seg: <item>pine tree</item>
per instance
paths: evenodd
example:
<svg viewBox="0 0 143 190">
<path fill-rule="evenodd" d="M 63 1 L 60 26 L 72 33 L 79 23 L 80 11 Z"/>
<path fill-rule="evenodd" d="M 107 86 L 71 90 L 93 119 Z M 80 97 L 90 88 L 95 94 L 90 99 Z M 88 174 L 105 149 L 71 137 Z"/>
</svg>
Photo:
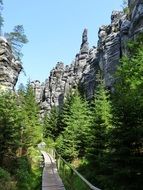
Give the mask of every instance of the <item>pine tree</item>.
<svg viewBox="0 0 143 190">
<path fill-rule="evenodd" d="M 93 167 L 92 175 L 95 175 L 94 180 L 93 180 L 93 176 L 90 176 L 90 180 L 92 180 L 95 182 L 96 179 L 96 186 L 98 183 L 98 186 L 103 188 L 104 186 L 105 180 L 107 173 L 107 158 L 109 150 L 109 131 L 111 130 L 112 126 L 112 106 L 109 93 L 106 89 L 103 83 L 103 81 L 100 81 L 100 82 L 97 88 L 96 87 L 95 95 L 94 99 L 91 105 L 92 121 L 90 128 L 90 132 L 88 136 L 88 141 L 86 151 L 86 157 L 89 163 L 89 168 Z"/>
<path fill-rule="evenodd" d="M 64 132 L 64 130 L 67 126 L 67 120 L 70 116 L 70 109 L 73 99 L 73 94 L 72 90 L 70 90 L 66 97 L 66 98 L 62 107 L 62 108 L 59 109 L 59 114 L 57 123 L 59 131 L 59 135 L 63 130 Z"/>
<path fill-rule="evenodd" d="M 112 131 L 111 136 L 111 165 L 113 170 L 114 176 L 112 176 L 113 182 L 114 182 L 115 190 L 123 189 L 138 190 L 142 190 L 143 166 L 143 133 L 143 90 L 142 92 L 143 86 L 143 79 L 142 75 L 143 71 L 143 49 L 142 40 L 138 40 L 134 43 L 130 44 L 130 52 L 133 52 L 128 56 L 122 58 L 121 63 L 116 75 L 117 79 L 115 87 L 115 91 L 113 100 L 114 104 L 114 108 L 115 116 L 114 114 L 115 122 L 115 126 Z"/>
<path fill-rule="evenodd" d="M 70 108 L 72 100 L 72 93 L 69 93 L 67 96 L 63 106 L 59 108 L 60 107 L 57 107 L 53 106 L 50 111 L 50 112 L 45 114 L 43 121 L 44 127 L 44 135 L 47 139 L 47 137 L 51 137 L 55 140 L 64 130 L 67 126 L 67 125 L 66 121 L 69 116 L 70 112 Z"/>
<path fill-rule="evenodd" d="M 16 158 L 17 151 L 20 145 L 20 134 L 21 126 L 20 124 L 21 120 L 20 113 L 20 109 L 18 105 L 17 104 L 17 98 L 15 95 L 8 92 L 4 93 L 3 92 L 0 96 L 0 145 L 1 143 L 0 150 L 0 158 L 1 162 L 0 162 L 2 165 L 6 165 Z"/>
<path fill-rule="evenodd" d="M 44 136 L 45 138 L 50 137 L 54 139 L 54 141 L 59 134 L 58 123 L 59 112 L 58 108 L 54 106 L 54 108 L 53 106 L 49 113 L 46 113 L 43 120 L 44 130 Z"/>
<path fill-rule="evenodd" d="M 90 156 L 90 153 L 93 160 L 98 156 L 101 154 L 101 155 L 105 152 L 107 151 L 108 139 L 108 132 L 112 126 L 112 108 L 109 93 L 105 88 L 104 84 L 100 83 L 98 86 L 95 93 L 95 97 L 92 103 L 92 108 L 91 106 L 92 114 L 92 119 L 91 130 L 89 148 L 88 153 Z"/>
<path fill-rule="evenodd" d="M 39 108 L 37 104 L 33 90 L 30 84 L 31 83 L 28 83 L 25 91 L 19 91 L 19 105 L 21 109 L 21 118 L 22 116 L 21 123 L 22 127 L 21 128 L 21 141 L 22 151 L 26 153 L 29 147 L 37 145 L 40 140 L 41 142 L 42 136 L 42 127 L 39 118 Z"/>
<path fill-rule="evenodd" d="M 12 47 L 13 53 L 18 60 L 22 60 L 21 59 L 23 55 L 21 52 L 21 48 L 22 48 L 24 43 L 25 45 L 28 41 L 27 36 L 25 34 L 24 30 L 23 25 L 16 25 L 13 30 L 13 31 L 9 33 L 5 33 L 5 36 L 8 41 L 11 45 Z"/>
<path fill-rule="evenodd" d="M 81 98 L 78 91 L 76 91 L 73 96 L 72 98 L 72 102 L 70 106 L 69 113 L 68 112 L 66 116 L 65 114 L 64 120 L 67 126 L 64 131 L 61 138 L 60 139 L 62 142 L 62 149 L 64 150 L 63 155 L 66 158 L 70 159 L 74 159 L 78 157 L 82 157 L 84 154 L 85 153 L 86 141 L 87 134 L 89 130 L 90 122 L 90 116 L 87 104 L 87 102 Z"/>
</svg>

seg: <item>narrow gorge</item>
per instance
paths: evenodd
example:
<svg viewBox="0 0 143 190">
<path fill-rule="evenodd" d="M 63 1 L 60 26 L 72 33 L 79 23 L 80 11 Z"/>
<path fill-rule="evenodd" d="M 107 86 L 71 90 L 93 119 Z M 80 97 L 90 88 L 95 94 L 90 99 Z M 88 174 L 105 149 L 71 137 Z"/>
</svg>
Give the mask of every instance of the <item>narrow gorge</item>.
<svg viewBox="0 0 143 190">
<path fill-rule="evenodd" d="M 107 25 L 104 25 L 99 28 L 98 35 L 99 40 L 98 41 L 97 46 L 90 48 L 88 42 L 88 32 L 85 28 L 82 35 L 82 41 L 79 53 L 77 53 L 71 65 L 65 65 L 61 62 L 58 62 L 54 69 L 50 72 L 50 76 L 41 85 L 40 81 L 36 80 L 31 83 L 33 87 L 35 92 L 37 101 L 40 103 L 41 109 L 41 114 L 45 112 L 50 110 L 53 105 L 57 106 L 62 105 L 64 98 L 69 91 L 69 89 L 74 88 L 78 85 L 80 86 L 86 95 L 87 99 L 92 98 L 96 86 L 97 78 L 97 74 L 100 70 L 103 74 L 103 78 L 108 89 L 112 89 L 112 85 L 114 82 L 114 74 L 116 70 L 117 66 L 122 55 L 126 54 L 126 44 L 129 39 L 134 39 L 137 35 L 143 31 L 143 1 L 139 0 L 137 1 L 133 0 L 129 2 L 129 7 L 130 13 L 127 15 L 126 13 L 119 11 L 113 11 L 111 17 L 111 24 Z"/>
<path fill-rule="evenodd" d="M 25 85 L 21 84 L 17 89 L 17 83 L 20 74 L 24 69 L 24 61 L 22 64 L 22 54 L 21 49 L 28 41 L 23 25 L 17 25 L 11 33 L 3 33 L 3 17 L 1 11 L 0 14 L 0 145 L 0 189 L 15 190 L 63 189 L 70 190 L 101 190 L 142 190 L 143 168 L 143 56 L 143 0 L 129 0 L 124 2 L 128 4 L 122 11 L 113 11 L 111 15 L 111 20 L 110 24 L 101 26 L 98 31 L 98 42 L 91 48 L 89 44 L 88 28 L 84 28 L 81 38 L 81 45 L 71 64 L 67 65 L 60 61 L 53 68 L 44 82 L 38 80 L 30 81 Z M 46 39 L 46 48 L 44 48 L 44 43 L 38 32 L 33 27 L 32 36 L 36 31 L 42 43 L 42 47 L 40 50 L 36 39 L 36 50 L 38 49 L 38 57 L 44 55 L 43 50 L 48 48 Z M 31 65 L 28 65 L 34 74 L 38 73 L 40 78 L 40 70 L 36 71 L 35 62 L 32 62 L 36 56 L 31 56 L 33 49 L 30 48 Z M 55 13 L 55 5 L 60 12 L 57 2 L 65 9 L 65 2 L 61 1 L 53 2 L 54 8 L 50 14 Z M 47 71 L 49 66 L 44 67 L 38 62 L 38 66 Z M 0 0 L 0 11 L 4 10 L 3 9 L 3 1 Z M 27 11 L 28 7 L 31 15 L 31 8 L 23 1 Z M 44 0 L 40 5 L 46 5 L 48 1 Z M 46 7 L 47 19 L 48 17 L 47 5 L 42 10 Z M 26 23 L 29 23 L 29 18 L 26 17 Z M 12 1 L 12 5 L 17 5 Z M 76 3 L 72 1 L 74 7 Z M 102 2 L 100 7 L 103 9 Z M 64 46 L 64 54 L 66 50 Z M 55 58 L 57 53 L 54 53 Z"/>
<path fill-rule="evenodd" d="M 108 89 L 112 89 L 112 85 L 114 82 L 114 74 L 119 61 L 123 54 L 126 54 L 126 44 L 129 39 L 135 38 L 135 36 L 143 31 L 143 0 L 130 0 L 128 9 L 129 9 L 128 15 L 121 11 L 113 11 L 111 17 L 111 23 L 108 25 L 104 25 L 99 28 L 98 35 L 99 41 L 98 39 L 97 45 L 90 48 L 88 42 L 88 30 L 84 29 L 82 36 L 82 42 L 80 47 L 80 51 L 76 54 L 75 58 L 70 65 L 64 65 L 64 63 L 60 62 L 57 63 L 53 70 L 51 70 L 50 75 L 45 81 L 44 83 L 40 83 L 40 81 L 36 80 L 31 83 L 35 92 L 38 103 L 40 103 L 41 110 L 41 114 L 45 112 L 50 110 L 53 105 L 57 106 L 62 105 L 64 98 L 69 91 L 69 89 L 74 88 L 78 85 L 81 87 L 86 95 L 87 99 L 89 99 L 93 96 L 97 80 L 96 74 L 100 71 L 103 73 L 103 77 L 105 84 Z M 7 89 L 13 89 L 16 84 L 19 75 L 22 69 L 22 66 L 20 62 L 16 60 L 12 53 L 11 47 L 5 38 L 1 36 L 0 41 L 0 84 L 1 88 Z"/>
</svg>

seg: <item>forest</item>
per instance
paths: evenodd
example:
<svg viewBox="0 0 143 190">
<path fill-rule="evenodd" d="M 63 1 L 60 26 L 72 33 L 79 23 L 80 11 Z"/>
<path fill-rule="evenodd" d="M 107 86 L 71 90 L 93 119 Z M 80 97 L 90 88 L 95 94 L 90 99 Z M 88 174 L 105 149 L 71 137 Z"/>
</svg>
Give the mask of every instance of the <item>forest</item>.
<svg viewBox="0 0 143 190">
<path fill-rule="evenodd" d="M 98 73 L 98 85 L 95 90 L 95 94 L 93 100 L 89 101 L 85 100 L 84 96 L 80 94 L 80 90 L 76 89 L 70 92 L 65 101 L 61 110 L 56 107 L 53 107 L 50 113 L 45 116 L 43 132 L 45 138 L 52 138 L 55 142 L 55 147 L 58 152 L 65 160 L 69 162 L 88 180 L 97 187 L 107 190 L 123 190 L 127 189 L 132 190 L 142 190 L 143 167 L 142 169 L 143 161 L 143 114 L 142 110 L 143 102 L 143 94 L 142 90 L 143 80 L 142 76 L 143 68 L 143 36 L 141 35 L 134 41 L 128 41 L 128 54 L 123 56 L 120 62 L 120 64 L 115 75 L 115 81 L 112 92 L 107 89 L 106 88 L 102 79 L 102 73 Z"/>
<path fill-rule="evenodd" d="M 41 182 L 41 171 L 39 167 L 40 158 L 40 154 L 37 148 L 37 144 L 42 141 L 50 143 L 64 159 L 70 163 L 92 183 L 102 189 L 109 190 L 119 190 L 123 189 L 138 190 L 142 190 L 143 167 L 143 106 L 143 91 L 142 93 L 143 83 L 142 75 L 143 69 L 143 53 L 142 34 L 136 41 L 128 43 L 128 50 L 129 54 L 124 56 L 121 60 L 119 66 L 115 75 L 116 81 L 114 85 L 114 90 L 112 93 L 106 88 L 102 79 L 102 74 L 98 73 L 98 85 L 95 91 L 94 98 L 90 101 L 85 100 L 84 96 L 80 94 L 80 90 L 74 89 L 70 91 L 61 110 L 57 107 L 53 107 L 50 112 L 46 114 L 42 120 L 39 120 L 39 108 L 36 102 L 33 90 L 29 82 L 25 88 L 22 84 L 16 93 L 6 92 L 0 94 L 0 156 L 0 188 L 4 187 L 8 189 L 38 189 Z"/>
<path fill-rule="evenodd" d="M 96 76 L 97 82 L 93 98 L 88 101 L 85 95 L 79 86 L 70 90 L 65 99 L 62 106 L 53 106 L 50 111 L 45 113 L 42 118 L 40 114 L 40 105 L 36 102 L 35 94 L 29 80 L 26 85 L 21 84 L 16 91 L 3 91 L 0 87 L 0 190 L 37 190 L 41 189 L 42 172 L 43 168 L 40 167 L 42 157 L 37 145 L 42 142 L 47 143 L 47 148 L 51 148 L 56 150 L 58 154 L 95 186 L 103 190 L 142 190 L 143 168 L 143 35 L 141 34 L 133 40 L 129 40 L 126 45 L 127 51 L 120 59 L 120 63 L 114 75 L 114 83 L 111 89 L 106 88 L 103 74 L 100 70 Z M 13 53 L 17 59 L 21 61 L 22 56 L 21 47 L 29 41 L 26 36 L 22 25 L 15 26 L 13 31 L 9 33 L 2 33 L 2 28 L 4 21 L 2 14 L 0 12 L 0 35 L 5 36 L 12 47 Z M 76 184 L 76 190 L 82 190 L 80 184 Z M 3 2 L 0 0 L 0 10 L 3 10 Z M 70 174 L 64 177 L 65 182 L 70 178 Z M 73 185 L 75 182 L 73 177 L 71 184 Z"/>
</svg>

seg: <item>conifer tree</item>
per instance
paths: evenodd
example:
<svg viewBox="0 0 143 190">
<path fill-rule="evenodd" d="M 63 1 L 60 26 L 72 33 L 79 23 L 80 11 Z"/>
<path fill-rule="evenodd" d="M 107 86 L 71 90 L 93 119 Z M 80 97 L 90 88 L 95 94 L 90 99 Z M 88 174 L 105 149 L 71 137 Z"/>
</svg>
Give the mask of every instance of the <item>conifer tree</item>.
<svg viewBox="0 0 143 190">
<path fill-rule="evenodd" d="M 106 163 L 107 165 L 107 158 L 109 150 L 109 131 L 111 130 L 112 126 L 112 106 L 109 93 L 106 89 L 103 82 L 101 80 L 96 89 L 95 93 L 94 98 L 91 105 L 92 121 L 90 128 L 90 132 L 88 136 L 88 141 L 86 149 L 86 157 L 89 163 L 89 168 L 92 167 L 93 169 L 92 173 L 95 177 L 94 182 L 96 179 L 96 185 L 97 183 L 99 187 L 103 187 L 105 175 L 106 171 L 107 173 L 107 168 Z M 90 176 L 90 180 L 93 179 L 93 176 Z"/>
<path fill-rule="evenodd" d="M 19 105 L 21 109 L 21 115 L 22 119 L 21 126 L 22 124 L 21 131 L 21 142 L 23 151 L 26 151 L 27 153 L 27 149 L 32 146 L 36 146 L 38 143 L 42 138 L 42 128 L 39 119 L 39 108 L 37 104 L 33 90 L 30 84 L 31 83 L 28 83 L 25 91 L 19 90 Z"/>
<path fill-rule="evenodd" d="M 21 127 L 20 122 L 21 119 L 20 114 L 20 109 L 18 105 L 17 104 L 17 98 L 15 95 L 8 92 L 4 93 L 1 93 L 0 96 L 0 145 L 1 143 L 0 150 L 0 156 L 1 164 L 4 165 L 4 161 L 7 166 L 8 161 L 10 164 L 10 160 L 14 160 L 16 157 L 16 153 L 20 145 L 20 131 Z"/>
<path fill-rule="evenodd" d="M 23 25 L 16 25 L 13 30 L 13 31 L 9 33 L 5 33 L 5 36 L 10 44 L 11 44 L 13 52 L 13 53 L 18 60 L 22 60 L 21 59 L 23 55 L 21 52 L 21 48 L 22 48 L 24 43 L 25 45 L 28 41 L 27 36 L 25 34 L 24 30 Z"/>
<path fill-rule="evenodd" d="M 114 175 L 112 179 L 113 179 L 115 190 L 123 189 L 138 190 L 142 190 L 143 166 L 143 133 L 143 90 L 142 92 L 143 86 L 143 79 L 142 75 L 143 71 L 143 49 L 142 40 L 138 40 L 136 39 L 135 43 L 130 43 L 130 52 L 133 52 L 128 56 L 122 58 L 121 63 L 116 75 L 117 79 L 115 87 L 114 99 L 113 97 L 115 116 L 114 114 L 115 122 L 115 126 L 112 131 L 111 136 L 111 163 Z"/>
<path fill-rule="evenodd" d="M 95 97 L 92 103 L 92 108 L 91 106 L 92 114 L 91 135 L 89 138 L 89 144 L 88 151 L 87 151 L 90 156 L 90 153 L 92 158 L 94 161 L 96 156 L 97 157 L 105 153 L 106 152 L 108 143 L 108 132 L 112 126 L 112 108 L 109 93 L 105 88 L 105 87 L 102 81 L 101 84 L 99 84 L 95 92 Z"/>
<path fill-rule="evenodd" d="M 69 113 L 66 115 L 65 114 L 64 120 L 67 126 L 64 131 L 62 135 L 61 137 L 60 135 L 61 145 L 62 149 L 64 150 L 62 153 L 65 158 L 72 159 L 83 156 L 85 152 L 86 142 L 87 132 L 88 134 L 90 123 L 90 116 L 87 104 L 87 102 L 81 98 L 78 91 L 76 91 L 73 96 L 72 99 L 72 101 L 69 109 Z"/>
<path fill-rule="evenodd" d="M 54 106 L 54 108 L 53 106 L 49 113 L 46 113 L 43 120 L 44 130 L 44 136 L 45 138 L 50 137 L 54 139 L 54 141 L 59 134 L 59 129 L 58 122 L 59 112 L 58 108 Z"/>
<path fill-rule="evenodd" d="M 59 109 L 58 123 L 57 123 L 59 130 L 59 135 L 63 130 L 64 132 L 64 130 L 67 126 L 67 120 L 70 116 L 70 109 L 73 99 L 73 94 L 72 90 L 70 90 L 66 97 L 63 105 L 62 108 Z"/>
</svg>

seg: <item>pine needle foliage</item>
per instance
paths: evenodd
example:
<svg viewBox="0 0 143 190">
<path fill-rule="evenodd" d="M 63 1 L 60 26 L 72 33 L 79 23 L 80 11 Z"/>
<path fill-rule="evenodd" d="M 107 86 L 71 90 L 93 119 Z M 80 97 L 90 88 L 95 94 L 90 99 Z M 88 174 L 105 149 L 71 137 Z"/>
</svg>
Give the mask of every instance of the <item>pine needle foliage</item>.
<svg viewBox="0 0 143 190">
<path fill-rule="evenodd" d="M 89 130 L 90 122 L 90 115 L 87 102 L 81 98 L 79 92 L 76 90 L 73 95 L 72 100 L 70 104 L 69 111 L 65 114 L 63 119 L 67 127 L 65 129 L 62 134 L 59 138 L 58 141 L 61 147 L 61 153 L 65 158 L 70 159 L 75 159 L 75 158 L 83 156 L 85 153 L 86 142 L 87 134 Z"/>
<path fill-rule="evenodd" d="M 126 56 L 122 58 L 121 63 L 116 75 L 117 79 L 115 87 L 115 91 L 113 99 L 114 108 L 115 116 L 114 115 L 115 121 L 115 126 L 112 131 L 111 136 L 111 155 L 113 174 L 114 172 L 113 180 L 117 190 L 119 189 L 142 190 L 143 166 L 143 110 L 143 76 L 142 77 L 143 69 L 143 52 L 142 35 L 136 41 L 129 44 L 130 52 L 133 52 L 128 57 Z"/>
</svg>

